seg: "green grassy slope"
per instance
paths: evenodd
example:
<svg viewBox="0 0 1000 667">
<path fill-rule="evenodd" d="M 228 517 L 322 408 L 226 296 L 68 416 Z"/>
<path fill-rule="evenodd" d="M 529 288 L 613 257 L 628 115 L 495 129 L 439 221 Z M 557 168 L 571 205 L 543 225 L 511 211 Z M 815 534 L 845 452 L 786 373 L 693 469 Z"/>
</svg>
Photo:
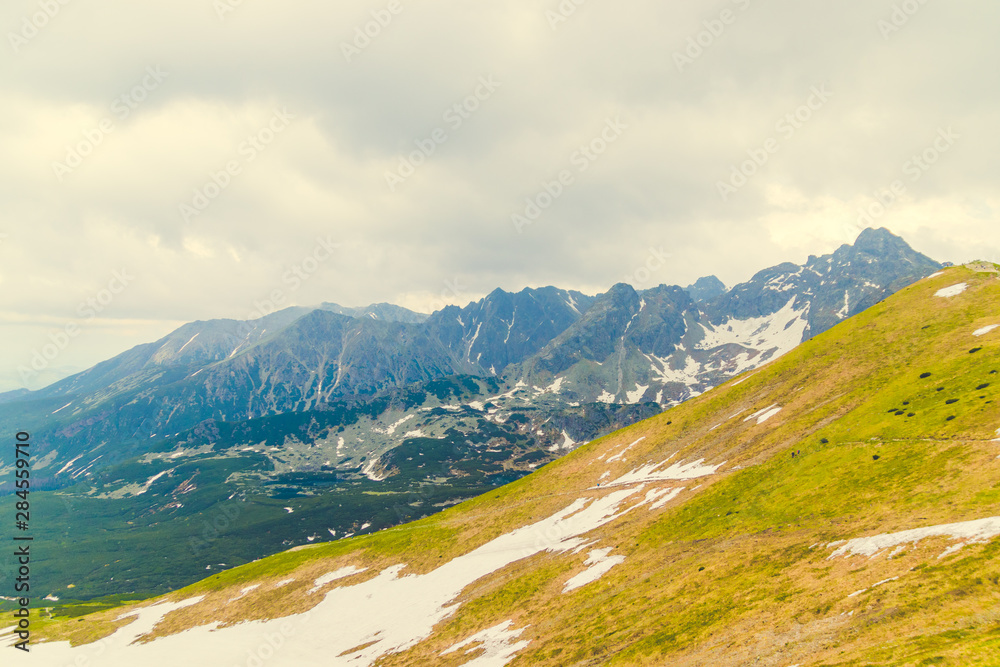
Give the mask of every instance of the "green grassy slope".
<svg viewBox="0 0 1000 667">
<path fill-rule="evenodd" d="M 282 554 L 216 575 L 171 596 L 174 600 L 205 593 L 205 601 L 170 615 L 157 633 L 163 634 L 208 622 L 268 618 L 306 610 L 318 601 L 303 594 L 317 576 L 349 564 L 370 569 L 332 586 L 350 586 L 402 561 L 410 572 L 426 572 L 506 532 L 555 513 L 579 497 L 598 497 L 607 491 L 593 488 L 607 471 L 612 480 L 643 464 L 674 460 L 725 463 L 714 476 L 683 482 L 662 482 L 648 487 L 685 489 L 662 509 L 639 508 L 587 535 L 626 559 L 596 582 L 564 594 L 563 583 L 584 569 L 585 553 L 544 553 L 514 562 L 464 590 L 459 611 L 436 627 L 433 635 L 402 653 L 382 657 L 383 665 L 459 665 L 470 659 L 464 652 L 439 655 L 456 642 L 510 619 L 529 643 L 511 665 L 740 665 L 753 663 L 781 665 L 1000 665 L 1000 538 L 940 556 L 955 541 L 934 536 L 878 556 L 831 557 L 835 541 L 1000 515 L 1000 409 L 1000 329 L 976 338 L 972 331 L 1000 322 L 1000 279 L 958 267 L 920 282 L 803 345 L 773 363 L 669 411 L 594 442 L 516 482 L 424 520 L 368 536 Z M 46 636 L 84 642 L 109 633 L 120 609 L 69 621 L 55 619 L 44 628 Z M 964 281 L 969 289 L 951 298 L 936 297 L 936 290 Z M 763 423 L 745 417 L 774 404 L 782 410 Z M 262 586 L 234 604 L 225 604 L 247 582 Z M 619 461 L 605 460 L 639 438 L 644 438 Z M 296 582 L 277 589 L 273 583 L 290 576 Z"/>
</svg>

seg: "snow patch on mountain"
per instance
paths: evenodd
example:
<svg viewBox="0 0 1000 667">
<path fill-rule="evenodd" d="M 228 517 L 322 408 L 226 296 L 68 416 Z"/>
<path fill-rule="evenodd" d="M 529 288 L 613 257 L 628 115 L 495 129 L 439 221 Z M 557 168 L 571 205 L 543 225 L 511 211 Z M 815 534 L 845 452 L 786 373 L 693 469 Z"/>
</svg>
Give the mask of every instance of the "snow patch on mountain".
<svg viewBox="0 0 1000 667">
<path fill-rule="evenodd" d="M 530 641 L 525 640 L 514 642 L 526 628 L 512 630 L 513 622 L 509 620 L 505 622 L 482 631 L 461 642 L 455 644 L 441 653 L 440 656 L 444 656 L 471 645 L 466 654 L 482 650 L 483 654 L 468 662 L 463 663 L 463 667 L 502 667 L 510 662 L 515 658 L 517 653 L 529 645 Z"/>
<path fill-rule="evenodd" d="M 826 546 L 831 547 L 843 544 L 830 555 L 828 560 L 841 556 L 859 555 L 873 557 L 887 549 L 906 544 L 915 545 L 923 539 L 942 536 L 961 541 L 961 544 L 954 546 L 959 548 L 971 543 L 985 543 L 1000 534 L 1000 517 L 992 517 L 978 520 L 919 528 L 888 534 L 882 534 L 869 537 L 855 538 L 842 543 L 833 542 Z M 939 558 L 958 549 L 953 547 L 941 554 Z"/>
<path fill-rule="evenodd" d="M 963 282 L 937 291 L 934 296 L 946 298 L 957 296 L 967 290 L 968 284 Z"/>
<path fill-rule="evenodd" d="M 616 399 L 615 395 L 605 390 L 603 390 L 601 395 L 596 398 L 597 402 L 600 402 L 610 404 L 614 403 Z"/>
<path fill-rule="evenodd" d="M 322 588 L 326 585 L 334 581 L 365 572 L 368 568 L 359 568 L 353 566 L 344 567 L 337 570 L 318 577 L 314 582 L 314 586 L 307 592 L 310 594 L 314 593 Z"/>
<path fill-rule="evenodd" d="M 639 385 L 637 382 L 635 390 L 626 392 L 626 399 L 629 404 L 633 404 L 638 403 L 650 385 Z"/>
<path fill-rule="evenodd" d="M 699 375 L 703 367 L 691 356 L 686 356 L 683 368 L 677 369 L 671 368 L 671 362 L 669 358 L 661 358 L 651 354 L 644 355 L 652 362 L 650 369 L 653 375 L 650 380 L 661 384 L 680 383 L 690 387 L 700 382 Z"/>
<path fill-rule="evenodd" d="M 387 435 L 393 435 L 398 427 L 417 416 L 414 414 L 410 414 L 392 424 L 385 429 L 381 429 L 373 427 L 371 430 L 376 433 L 381 433 Z"/>
<path fill-rule="evenodd" d="M 696 345 L 696 349 L 709 350 L 728 344 L 735 344 L 762 351 L 776 350 L 771 359 L 783 355 L 801 343 L 804 334 L 808 326 L 807 316 L 809 308 L 808 302 L 802 309 L 795 309 L 796 297 L 792 297 L 783 308 L 769 316 L 742 320 L 731 318 L 717 327 L 707 324 L 701 324 L 705 334 L 703 339 Z"/>
<path fill-rule="evenodd" d="M 849 292 L 845 289 L 844 296 L 844 304 L 842 308 L 836 314 L 838 318 L 842 320 L 846 318 L 849 314 Z"/>
<path fill-rule="evenodd" d="M 715 474 L 725 462 L 715 465 L 704 464 L 704 458 L 687 464 L 677 462 L 666 468 L 662 468 L 670 461 L 671 456 L 665 462 L 649 464 L 637 468 L 607 484 L 607 486 L 614 486 L 631 485 L 670 480 L 690 480 Z"/>
<path fill-rule="evenodd" d="M 973 334 L 975 336 L 982 336 L 987 334 L 1000 327 L 1000 325 L 995 324 L 993 325 L 989 325 L 980 329 L 976 330 Z"/>
<path fill-rule="evenodd" d="M 615 566 L 625 561 L 625 556 L 608 556 L 613 548 L 593 549 L 584 564 L 588 568 L 567 581 L 564 586 L 563 594 L 598 580 Z"/>
<path fill-rule="evenodd" d="M 773 404 L 754 413 L 743 419 L 743 423 L 756 418 L 758 425 L 763 423 L 782 410 L 782 408 L 776 404 Z"/>
</svg>

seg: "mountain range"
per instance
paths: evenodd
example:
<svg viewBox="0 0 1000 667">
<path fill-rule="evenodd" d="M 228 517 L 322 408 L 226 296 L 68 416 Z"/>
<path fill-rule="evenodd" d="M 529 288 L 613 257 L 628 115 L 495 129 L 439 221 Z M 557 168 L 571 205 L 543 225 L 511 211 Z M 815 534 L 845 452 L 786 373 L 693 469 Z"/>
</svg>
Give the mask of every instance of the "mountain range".
<svg viewBox="0 0 1000 667">
<path fill-rule="evenodd" d="M 549 286 L 512 293 L 496 290 L 479 301 L 423 315 L 384 303 L 357 310 L 332 304 L 286 309 L 252 321 L 217 320 L 189 323 L 153 344 L 142 345 L 41 390 L 0 395 L 0 423 L 9 430 L 31 424 L 35 446 L 35 489 L 52 493 L 38 498 L 50 516 L 44 536 L 54 547 L 37 565 L 54 581 L 73 585 L 79 598 L 164 592 L 194 580 L 201 571 L 244 563 L 282 548 L 374 531 L 425 516 L 526 475 L 585 443 L 692 399 L 742 373 L 779 358 L 806 341 L 942 267 L 887 231 L 870 229 L 829 255 L 767 269 L 727 291 L 717 278 L 705 278 L 686 288 L 664 285 L 641 291 L 622 283 L 595 297 Z M 215 519 L 227 502 L 241 502 L 240 516 L 222 538 L 195 545 L 181 536 Z M 140 553 L 151 543 L 172 544 L 171 569 L 151 568 Z M 0 459 L 0 491 L 12 488 L 13 462 Z M 73 544 L 79 557 L 70 568 L 54 557 L 59 548 Z"/>
<path fill-rule="evenodd" d="M 620 285 L 598 298 L 566 329 L 515 366 L 569 382 L 566 371 L 597 358 L 606 366 L 639 350 L 648 357 L 733 347 L 733 358 L 754 349 L 761 358 L 755 369 L 636 423 L 576 447 L 526 476 L 412 523 L 325 544 L 303 546 L 222 572 L 205 572 L 196 584 L 152 600 L 55 605 L 34 649 L 41 664 L 69 664 L 100 650 L 102 665 L 169 664 L 211 657 L 224 663 L 384 665 L 646 665 L 994 665 L 1000 652 L 996 607 L 1000 578 L 997 375 L 1000 371 L 999 266 L 950 267 L 914 281 L 880 272 L 861 246 L 877 232 L 828 258 L 814 258 L 803 267 L 768 270 L 697 309 L 685 290 L 660 288 L 633 295 Z M 454 414 L 515 415 L 511 407 L 451 403 L 459 392 L 499 395 L 512 386 L 535 400 L 563 394 L 536 390 L 519 372 L 509 376 L 450 379 L 437 388 Z M 407 459 L 432 454 L 430 440 L 415 436 L 383 457 Z M 781 331 L 806 342 L 785 349 L 760 333 L 782 323 Z M 584 321 L 615 327 L 612 335 L 587 337 L 573 327 Z M 683 323 L 657 336 L 642 326 L 645 318 Z M 233 497 L 217 511 L 239 518 L 249 501 Z M 848 283 L 851 267 L 862 272 Z"/>
</svg>

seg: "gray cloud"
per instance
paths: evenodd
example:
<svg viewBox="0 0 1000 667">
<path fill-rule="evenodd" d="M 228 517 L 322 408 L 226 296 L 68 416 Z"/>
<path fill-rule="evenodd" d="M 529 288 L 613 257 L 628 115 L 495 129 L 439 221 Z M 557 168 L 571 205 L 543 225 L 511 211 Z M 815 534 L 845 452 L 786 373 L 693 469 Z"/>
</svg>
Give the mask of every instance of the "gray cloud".
<svg viewBox="0 0 1000 667">
<path fill-rule="evenodd" d="M 209 0 L 133 4 L 71 0 L 15 52 L 10 41 L 40 9 L 38 1 L 11 0 L 0 12 L 6 45 L 0 52 L 0 136 L 5 156 L 0 171 L 0 325 L 6 330 L 0 387 L 19 386 L 15 372 L 63 321 L 79 319 L 78 306 L 104 289 L 114 270 L 129 268 L 137 278 L 68 346 L 51 365 L 83 366 L 195 318 L 247 316 L 256 301 L 279 289 L 294 303 L 393 301 L 418 308 L 474 298 L 493 289 L 550 284 L 596 292 L 633 274 L 655 248 L 672 253 L 671 262 L 650 280 L 683 285 L 711 272 L 732 285 L 767 265 L 829 251 L 857 235 L 859 213 L 899 180 L 906 191 L 874 219 L 941 261 L 1000 257 L 997 211 L 998 92 L 991 66 L 1000 54 L 993 34 L 1000 8 L 984 0 L 936 3 L 848 0 L 837 3 L 751 0 L 678 3 L 588 1 L 552 28 L 559 2 L 479 5 L 443 0 L 407 3 L 349 63 L 342 50 L 389 1 L 344 7 L 317 2 L 246 2 L 220 18 Z M 520 234 L 510 219 L 565 169 L 574 181 Z M 200 214 L 186 221 L 178 210 L 234 159 L 240 170 Z M 392 192 L 385 176 L 440 127 L 447 139 Z M 582 172 L 573 156 L 618 115 L 629 128 Z M 294 290 L 284 277 L 327 236 L 341 247 Z M 718 186 L 771 139 L 779 148 L 724 202 Z M 107 120 L 114 126 L 61 182 L 53 167 Z M 815 85 L 833 92 L 789 137 L 777 124 L 807 102 Z M 959 136 L 916 180 L 907 161 L 933 147 L 940 128 Z M 296 116 L 263 150 L 246 151 L 247 140 L 266 129 L 277 108 Z M 447 111 L 475 94 L 482 76 L 501 84 L 456 126 Z M 141 85 L 150 66 L 169 74 L 121 119 L 121 98 Z M 920 7 L 911 17 L 893 7 Z"/>
</svg>

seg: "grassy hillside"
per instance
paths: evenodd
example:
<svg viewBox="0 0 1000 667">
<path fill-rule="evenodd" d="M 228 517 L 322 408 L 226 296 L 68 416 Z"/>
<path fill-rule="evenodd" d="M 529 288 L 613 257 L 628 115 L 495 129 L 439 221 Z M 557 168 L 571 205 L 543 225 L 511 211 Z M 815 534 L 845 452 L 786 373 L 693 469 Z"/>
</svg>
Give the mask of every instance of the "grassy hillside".
<svg viewBox="0 0 1000 667">
<path fill-rule="evenodd" d="M 207 625 L 282 618 L 304 629 L 268 664 L 293 664 L 314 643 L 347 664 L 461 665 L 476 655 L 477 642 L 446 651 L 485 630 L 509 623 L 512 665 L 869 665 L 1000 665 L 1000 543 L 986 527 L 960 541 L 944 534 L 882 540 L 885 549 L 852 539 L 1000 516 L 1000 409 L 1000 328 L 976 337 L 974 332 L 1000 322 L 1000 282 L 996 274 L 957 267 L 925 279 L 808 342 L 767 366 L 669 411 L 585 446 L 525 478 L 424 520 L 368 536 L 287 552 L 213 576 L 166 598 L 175 601 L 203 598 L 166 616 L 146 639 Z M 403 565 L 398 582 L 414 586 L 456 574 L 491 544 L 501 545 L 533 529 L 539 541 L 463 587 L 450 608 L 434 607 L 432 632 L 415 631 L 411 641 L 393 640 L 388 631 L 352 634 L 351 616 L 365 613 L 361 593 L 379 594 L 391 566 Z M 120 607 L 77 618 L 58 617 L 38 627 L 48 639 L 86 645 L 128 623 Z M 565 591 L 567 582 L 601 559 L 597 548 L 623 560 L 590 583 Z M 315 638 L 309 618 L 330 618 L 336 604 L 344 621 Z M 595 529 L 573 531 L 572 522 L 602 504 Z M 201 648 L 249 625 L 193 636 Z M 708 468 L 675 467 L 655 480 L 656 465 L 700 462 Z M 935 293 L 960 282 L 968 288 L 952 297 Z M 385 609 L 385 615 L 404 614 L 410 599 L 400 597 L 399 608 Z M 345 577 L 317 584 L 319 577 L 339 570 Z"/>
</svg>

